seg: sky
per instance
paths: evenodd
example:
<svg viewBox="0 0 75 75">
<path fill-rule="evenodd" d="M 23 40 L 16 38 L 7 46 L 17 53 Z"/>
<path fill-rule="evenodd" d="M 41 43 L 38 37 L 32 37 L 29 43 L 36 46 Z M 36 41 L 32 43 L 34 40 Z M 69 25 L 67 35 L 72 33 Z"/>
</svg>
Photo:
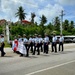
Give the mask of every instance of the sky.
<svg viewBox="0 0 75 75">
<path fill-rule="evenodd" d="M 15 12 L 16 13 L 19 6 L 22 6 L 24 10 L 25 14 L 26 12 L 27 14 L 25 19 L 29 21 L 31 20 L 31 13 L 35 13 L 36 14 L 35 21 L 35 22 L 40 23 L 40 17 L 43 15 L 45 15 L 47 19 L 47 23 L 52 22 L 56 16 L 59 16 L 60 19 L 62 17 L 60 17 L 62 9 L 64 12 L 62 12 L 66 15 L 63 16 L 63 20 L 68 19 L 66 20 L 73 21 L 75 22 L 75 0 L 0 0 L 0 20 L 3 19 L 7 19 L 5 20 L 14 22 L 18 21 L 18 17 L 15 16 Z"/>
</svg>

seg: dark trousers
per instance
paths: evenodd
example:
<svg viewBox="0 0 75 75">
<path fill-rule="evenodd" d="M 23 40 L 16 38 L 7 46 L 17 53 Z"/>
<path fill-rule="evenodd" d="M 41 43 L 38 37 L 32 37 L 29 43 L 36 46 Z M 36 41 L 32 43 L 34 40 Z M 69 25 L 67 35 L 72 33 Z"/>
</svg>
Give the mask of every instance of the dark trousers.
<svg viewBox="0 0 75 75">
<path fill-rule="evenodd" d="M 2 43 L 0 48 L 1 54 L 1 56 L 4 56 L 5 55 L 4 48 L 5 45 L 6 44 Z"/>
<path fill-rule="evenodd" d="M 33 55 L 35 55 L 36 47 L 37 49 L 38 54 L 36 55 L 40 55 L 39 44 L 39 43 L 36 44 L 35 42 L 34 48 Z"/>
<path fill-rule="evenodd" d="M 27 54 L 26 55 L 27 58 L 29 55 L 29 53 L 28 44 L 25 44 Z"/>
<path fill-rule="evenodd" d="M 57 44 L 54 42 L 52 42 L 52 52 L 54 52 L 54 48 L 55 48 L 55 52 L 57 52 Z"/>
<path fill-rule="evenodd" d="M 63 42 L 59 42 L 59 52 L 61 49 L 60 48 L 62 47 L 62 52 L 63 50 Z"/>
<path fill-rule="evenodd" d="M 28 44 L 24 44 L 26 48 L 27 50 L 28 48 Z"/>
<path fill-rule="evenodd" d="M 43 52 L 43 46 L 42 48 L 43 43 L 40 43 L 39 46 L 41 48 L 41 52 Z"/>
<path fill-rule="evenodd" d="M 31 42 L 28 46 L 28 51 L 31 47 L 31 51 L 33 54 L 33 43 Z"/>
<path fill-rule="evenodd" d="M 30 56 L 29 55 L 29 49 L 27 49 L 26 52 L 27 52 L 26 57 Z"/>
<path fill-rule="evenodd" d="M 47 53 L 48 55 L 48 43 L 44 43 L 44 53 Z"/>
</svg>

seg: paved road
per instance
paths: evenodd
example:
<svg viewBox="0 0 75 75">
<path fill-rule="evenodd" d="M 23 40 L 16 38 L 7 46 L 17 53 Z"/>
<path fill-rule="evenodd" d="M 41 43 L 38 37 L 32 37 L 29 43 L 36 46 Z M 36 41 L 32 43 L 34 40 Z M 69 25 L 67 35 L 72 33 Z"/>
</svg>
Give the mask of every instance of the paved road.
<svg viewBox="0 0 75 75">
<path fill-rule="evenodd" d="M 54 53 L 49 52 L 49 54 L 45 54 L 41 53 L 40 57 L 39 55 L 32 55 L 30 54 L 31 55 L 27 58 L 28 57 L 18 57 L 20 56 L 14 53 L 13 52 L 10 48 L 5 48 L 5 51 L 8 53 L 4 56 L 6 57 L 0 57 L 0 75 L 75 75 L 75 43 L 71 44 L 68 44 L 64 45 L 64 50 L 66 51 L 62 52 Z"/>
</svg>

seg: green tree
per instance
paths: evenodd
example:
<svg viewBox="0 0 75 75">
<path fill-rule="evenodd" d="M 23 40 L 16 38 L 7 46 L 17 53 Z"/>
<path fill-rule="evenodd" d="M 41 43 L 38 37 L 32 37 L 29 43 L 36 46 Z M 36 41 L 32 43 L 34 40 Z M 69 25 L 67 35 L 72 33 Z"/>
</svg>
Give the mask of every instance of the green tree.
<svg viewBox="0 0 75 75">
<path fill-rule="evenodd" d="M 72 21 L 71 20 L 70 25 L 71 31 L 74 27 L 74 21 Z"/>
<path fill-rule="evenodd" d="M 47 19 L 43 14 L 41 18 L 40 16 L 40 26 L 41 30 L 41 34 L 44 38 L 44 34 L 45 26 L 44 25 L 47 21 Z"/>
<path fill-rule="evenodd" d="M 36 13 L 31 13 L 31 23 L 34 23 L 34 19 L 36 15 L 34 14 Z"/>
<path fill-rule="evenodd" d="M 43 26 L 44 26 L 44 25 L 47 21 L 47 19 L 43 14 L 41 18 L 40 16 L 40 25 Z"/>
<path fill-rule="evenodd" d="M 72 35 L 75 35 L 75 28 L 73 28 L 72 31 Z"/>
<path fill-rule="evenodd" d="M 64 30 L 68 30 L 69 26 L 69 21 L 67 20 L 65 20 L 63 24 L 63 26 Z"/>
<path fill-rule="evenodd" d="M 53 23 L 49 23 L 47 26 L 47 28 L 51 30 L 52 32 L 54 29 L 54 25 L 51 24 Z"/>
<path fill-rule="evenodd" d="M 55 30 L 60 31 L 60 21 L 59 17 L 55 17 L 54 25 L 55 29 Z"/>
<path fill-rule="evenodd" d="M 2 34 L 3 30 L 2 31 L 2 26 L 0 26 L 0 34 Z"/>
<path fill-rule="evenodd" d="M 26 17 L 26 13 L 24 13 L 24 10 L 22 6 L 21 6 L 17 9 L 17 13 L 15 14 L 17 18 L 18 16 L 19 18 L 19 19 L 21 22 L 22 24 L 22 19 L 23 21 Z"/>
</svg>

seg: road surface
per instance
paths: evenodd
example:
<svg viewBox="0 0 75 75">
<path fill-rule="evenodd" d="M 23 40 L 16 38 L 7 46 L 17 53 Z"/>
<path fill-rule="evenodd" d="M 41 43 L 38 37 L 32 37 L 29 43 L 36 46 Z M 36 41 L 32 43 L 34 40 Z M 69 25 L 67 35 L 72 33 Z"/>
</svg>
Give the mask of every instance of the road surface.
<svg viewBox="0 0 75 75">
<path fill-rule="evenodd" d="M 14 53 L 13 52 L 11 49 L 12 48 L 5 48 L 6 53 L 5 57 L 0 57 L 0 75 L 75 75 L 75 43 L 70 43 L 72 44 L 65 44 L 64 47 L 64 52 L 52 53 L 51 52 L 51 47 L 49 46 L 50 49 L 49 54 L 46 54 L 42 53 L 39 55 L 35 54 L 37 55 L 31 55 L 31 53 L 29 57 L 18 57 L 20 56 Z"/>
</svg>

